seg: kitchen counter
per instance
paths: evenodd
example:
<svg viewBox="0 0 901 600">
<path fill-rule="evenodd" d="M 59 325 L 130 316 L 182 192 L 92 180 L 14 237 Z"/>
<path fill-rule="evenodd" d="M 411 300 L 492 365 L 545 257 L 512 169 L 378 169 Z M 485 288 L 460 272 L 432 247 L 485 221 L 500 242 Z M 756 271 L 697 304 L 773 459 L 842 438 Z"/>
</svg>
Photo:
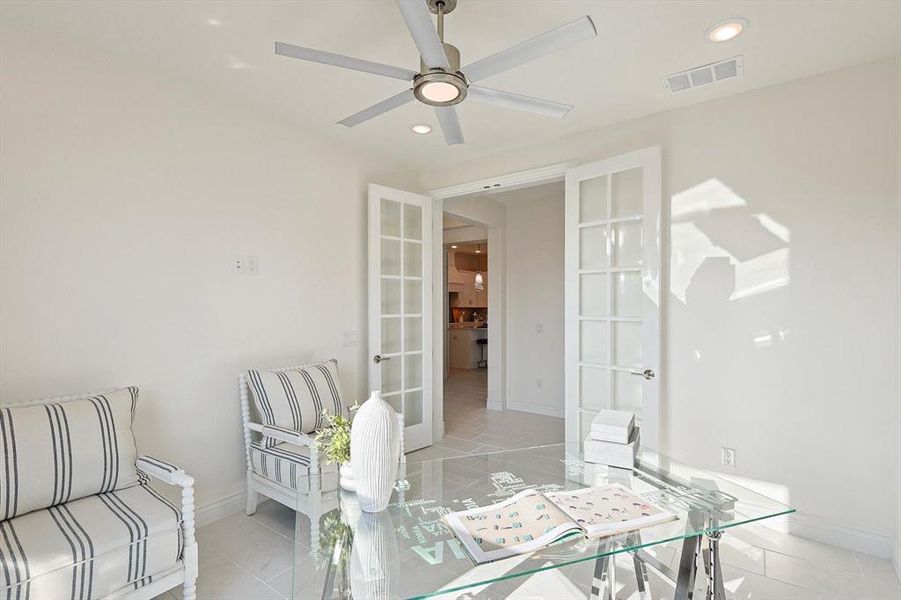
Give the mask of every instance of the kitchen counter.
<svg viewBox="0 0 901 600">
<path fill-rule="evenodd" d="M 468 329 L 487 330 L 487 325 L 482 326 L 478 325 L 474 322 L 464 322 L 460 323 L 448 323 L 448 329 Z"/>
<path fill-rule="evenodd" d="M 478 361 L 481 360 L 483 351 L 477 340 L 487 338 L 488 331 L 486 327 L 475 327 L 470 323 L 451 323 L 448 328 L 448 364 L 451 368 L 466 369 L 478 369 Z"/>
</svg>

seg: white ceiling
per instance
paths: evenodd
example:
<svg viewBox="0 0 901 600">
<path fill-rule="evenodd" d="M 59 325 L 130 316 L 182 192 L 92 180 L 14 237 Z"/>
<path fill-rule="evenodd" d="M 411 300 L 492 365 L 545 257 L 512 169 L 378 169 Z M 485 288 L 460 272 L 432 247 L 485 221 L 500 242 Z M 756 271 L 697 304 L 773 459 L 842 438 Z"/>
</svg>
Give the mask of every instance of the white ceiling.
<svg viewBox="0 0 901 600">
<path fill-rule="evenodd" d="M 453 244 L 458 247 L 454 250 L 459 254 L 467 254 L 487 257 L 488 251 L 488 247 L 487 242 L 481 242 L 479 243 L 463 243 Z"/>
<path fill-rule="evenodd" d="M 3 0 L 1 28 L 23 28 L 38 36 L 59 36 L 202 86 L 205 90 L 254 107 L 296 125 L 298 135 L 311 128 L 415 167 L 433 166 L 438 161 L 454 162 L 555 138 L 679 106 L 701 102 L 792 79 L 899 54 L 899 1 L 630 2 L 535 0 L 529 2 L 461 0 L 455 12 L 447 17 L 446 39 L 460 49 L 464 65 L 588 13 L 597 25 L 599 37 L 480 82 L 487 86 L 573 104 L 577 107 L 563 121 L 465 101 L 458 108 L 467 142 L 465 146 L 446 147 L 432 110 L 415 102 L 350 130 L 333 124 L 340 119 L 403 90 L 404 82 L 275 56 L 272 43 L 277 40 L 414 69 L 419 65 L 416 49 L 393 2 L 375 1 L 66 2 L 20 3 Z M 744 78 L 672 95 L 663 88 L 661 77 L 670 73 L 737 55 L 744 54 Z M 703 34 L 712 23 L 738 15 L 751 21 L 748 30 L 734 41 L 718 44 L 707 42 Z M 436 131 L 426 136 L 414 136 L 408 128 L 419 121 L 431 124 Z"/>
</svg>

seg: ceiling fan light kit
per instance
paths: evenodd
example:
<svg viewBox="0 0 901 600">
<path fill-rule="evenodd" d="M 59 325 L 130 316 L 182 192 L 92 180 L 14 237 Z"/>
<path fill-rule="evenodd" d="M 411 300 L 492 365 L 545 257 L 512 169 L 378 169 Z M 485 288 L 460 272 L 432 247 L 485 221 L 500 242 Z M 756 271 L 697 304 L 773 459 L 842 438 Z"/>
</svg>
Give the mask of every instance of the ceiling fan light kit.
<svg viewBox="0 0 901 600">
<path fill-rule="evenodd" d="M 597 35 L 596 29 L 590 17 L 586 16 L 461 68 L 460 51 L 454 46 L 444 41 L 444 17 L 456 8 L 458 0 L 397 0 L 395 1 L 421 56 L 419 72 L 280 42 L 275 42 L 275 54 L 409 81 L 413 87 L 337 122 L 348 127 L 353 127 L 414 100 L 433 107 L 448 145 L 462 144 L 464 139 L 455 106 L 468 97 L 475 101 L 562 119 L 573 107 L 569 105 L 475 85 L 474 82 L 505 71 Z M 432 14 L 437 15 L 437 31 L 432 22 Z"/>
</svg>

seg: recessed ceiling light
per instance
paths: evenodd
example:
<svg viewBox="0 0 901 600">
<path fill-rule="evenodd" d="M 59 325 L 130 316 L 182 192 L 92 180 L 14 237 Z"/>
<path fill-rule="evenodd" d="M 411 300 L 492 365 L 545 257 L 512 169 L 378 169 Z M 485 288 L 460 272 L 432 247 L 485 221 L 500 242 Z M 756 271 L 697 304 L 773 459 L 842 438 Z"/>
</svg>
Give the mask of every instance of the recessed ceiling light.
<svg viewBox="0 0 901 600">
<path fill-rule="evenodd" d="M 426 124 L 416 124 L 411 127 L 411 129 L 414 133 L 423 135 L 432 132 L 432 127 Z"/>
<path fill-rule="evenodd" d="M 214 18 L 206 19 L 206 23 L 211 26 L 216 27 L 221 26 L 222 22 L 219 20 Z"/>
<path fill-rule="evenodd" d="M 451 245 L 452 250 L 453 249 L 457 249 L 459 247 L 456 245 Z"/>
<path fill-rule="evenodd" d="M 480 254 L 481 252 L 481 250 L 480 249 L 476 249 L 475 252 L 475 253 Z"/>
<path fill-rule="evenodd" d="M 708 40 L 714 42 L 724 42 L 733 39 L 742 33 L 748 26 L 748 21 L 743 18 L 732 18 L 720 22 L 711 27 L 706 34 Z"/>
</svg>

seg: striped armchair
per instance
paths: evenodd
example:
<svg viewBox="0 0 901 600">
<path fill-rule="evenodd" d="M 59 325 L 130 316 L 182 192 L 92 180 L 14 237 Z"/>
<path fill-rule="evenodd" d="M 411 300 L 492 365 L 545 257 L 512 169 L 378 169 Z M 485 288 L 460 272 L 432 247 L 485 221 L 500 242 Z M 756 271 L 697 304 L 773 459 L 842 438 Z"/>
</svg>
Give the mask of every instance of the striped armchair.
<svg viewBox="0 0 901 600">
<path fill-rule="evenodd" d="M 317 551 L 319 535 L 319 517 L 337 505 L 337 495 L 322 493 L 336 490 L 338 480 L 337 465 L 321 465 L 313 435 L 323 425 L 322 411 L 349 415 L 349 405 L 342 393 L 337 361 L 333 359 L 324 362 L 265 370 L 250 370 L 238 376 L 247 463 L 247 486 L 246 515 L 255 513 L 259 493 L 308 516 L 310 522 L 311 550 Z"/>
<path fill-rule="evenodd" d="M 185 599 L 196 597 L 197 545 L 194 536 L 194 480 L 180 468 L 153 457 L 137 455 L 132 428 L 138 388 L 124 388 L 107 392 L 4 405 L 0 414 L 0 596 L 12 600 L 49 599 L 152 598 L 183 583 Z M 150 478 L 181 488 L 181 506 L 177 508 L 149 485 Z"/>
</svg>

